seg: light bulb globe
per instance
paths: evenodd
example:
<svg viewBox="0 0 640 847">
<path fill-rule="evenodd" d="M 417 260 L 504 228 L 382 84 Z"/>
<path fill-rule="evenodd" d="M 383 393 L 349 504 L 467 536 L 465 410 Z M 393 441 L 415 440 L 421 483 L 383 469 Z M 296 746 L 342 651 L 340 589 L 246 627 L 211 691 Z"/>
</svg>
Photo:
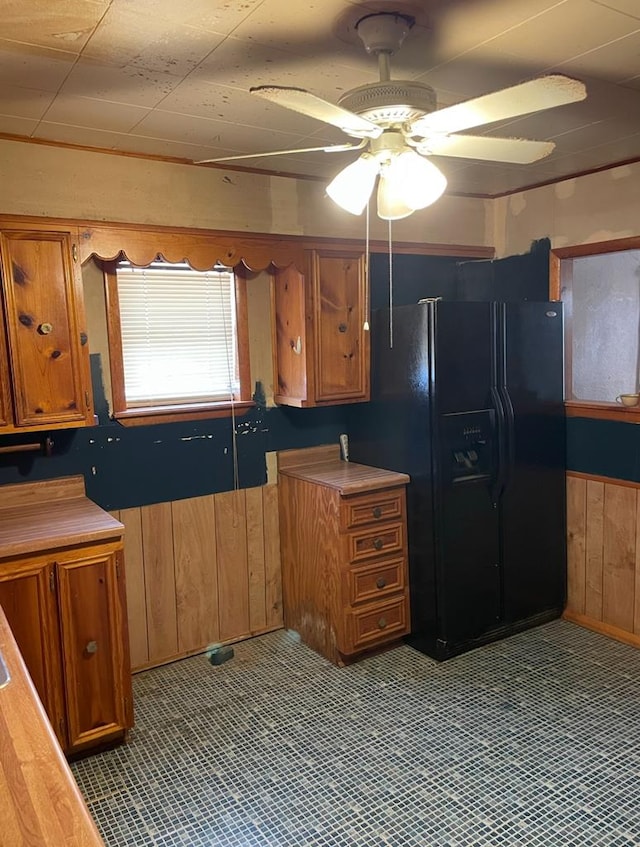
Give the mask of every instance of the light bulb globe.
<svg viewBox="0 0 640 847">
<path fill-rule="evenodd" d="M 371 195 L 378 172 L 378 164 L 375 158 L 367 154 L 363 154 L 356 160 L 341 170 L 326 188 L 327 195 L 340 207 L 354 215 L 361 215 Z"/>
</svg>

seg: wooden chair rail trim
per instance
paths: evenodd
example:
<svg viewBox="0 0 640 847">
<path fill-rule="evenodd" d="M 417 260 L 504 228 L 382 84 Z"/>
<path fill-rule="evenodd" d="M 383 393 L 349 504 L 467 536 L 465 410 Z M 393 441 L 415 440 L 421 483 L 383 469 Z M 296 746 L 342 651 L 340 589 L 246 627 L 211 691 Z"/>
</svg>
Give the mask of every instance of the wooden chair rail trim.
<svg viewBox="0 0 640 847">
<path fill-rule="evenodd" d="M 609 477 L 570 470 L 569 469 L 566 473 L 567 478 L 583 479 L 588 481 L 599 482 L 606 484 L 622 486 L 636 489 L 640 489 L 640 481 L 635 481 Z"/>
</svg>

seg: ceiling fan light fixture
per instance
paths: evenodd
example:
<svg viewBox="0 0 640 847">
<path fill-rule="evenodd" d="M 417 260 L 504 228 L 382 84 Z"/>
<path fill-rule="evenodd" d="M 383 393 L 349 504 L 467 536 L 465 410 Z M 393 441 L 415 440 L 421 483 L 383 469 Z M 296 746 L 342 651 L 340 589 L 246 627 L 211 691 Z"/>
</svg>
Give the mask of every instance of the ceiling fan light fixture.
<svg viewBox="0 0 640 847">
<path fill-rule="evenodd" d="M 412 150 L 407 149 L 398 155 L 393 157 L 386 169 L 386 179 L 394 184 L 394 190 L 409 209 L 416 210 L 425 208 L 438 200 L 446 189 L 447 183 L 446 177 L 430 160 Z"/>
<path fill-rule="evenodd" d="M 404 200 L 400 184 L 387 176 L 383 173 L 380 177 L 377 194 L 377 213 L 380 218 L 384 220 L 398 220 L 410 216 L 415 210 L 407 205 Z"/>
<path fill-rule="evenodd" d="M 379 168 L 378 162 L 374 157 L 364 153 L 356 160 L 341 170 L 326 188 L 326 193 L 337 205 L 354 215 L 362 214 L 372 193 Z"/>
</svg>

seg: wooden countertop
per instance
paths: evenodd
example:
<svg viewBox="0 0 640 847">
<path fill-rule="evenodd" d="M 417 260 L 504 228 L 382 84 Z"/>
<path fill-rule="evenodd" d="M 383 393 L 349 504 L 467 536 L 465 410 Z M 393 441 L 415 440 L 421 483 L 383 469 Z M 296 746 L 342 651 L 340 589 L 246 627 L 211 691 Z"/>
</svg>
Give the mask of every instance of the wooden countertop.
<svg viewBox="0 0 640 847">
<path fill-rule="evenodd" d="M 43 707 L 36 693 L 3 612 L 0 607 L 0 649 L 10 676 L 10 682 L 0 690 L 0 844 L 15 847 L 103 847 L 104 843 L 100 836 L 59 746 Z"/>
<path fill-rule="evenodd" d="M 292 451 L 284 451 L 278 454 L 279 473 L 338 490 L 342 496 L 346 496 L 408 484 L 410 477 L 406 474 L 363 465 L 356 463 L 342 461 L 334 456 L 335 448 L 331 446 Z"/>
<path fill-rule="evenodd" d="M 85 496 L 83 476 L 75 476 L 39 482 L 0 486 L 0 558 L 37 553 L 50 549 L 89 543 L 121 536 L 124 530 L 123 525 Z"/>
</svg>

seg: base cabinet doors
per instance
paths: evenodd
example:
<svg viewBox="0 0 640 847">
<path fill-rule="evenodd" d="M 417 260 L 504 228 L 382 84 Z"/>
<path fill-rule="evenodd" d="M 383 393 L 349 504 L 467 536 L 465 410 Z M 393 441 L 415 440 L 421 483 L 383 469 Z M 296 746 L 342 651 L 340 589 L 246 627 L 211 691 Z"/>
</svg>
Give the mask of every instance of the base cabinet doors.
<svg viewBox="0 0 640 847">
<path fill-rule="evenodd" d="M 121 736 L 130 724 L 131 702 L 130 680 L 122 635 L 124 609 L 121 600 L 121 553 L 111 552 L 58 563 L 57 571 L 62 645 L 64 690 L 67 713 L 68 749 L 73 751 Z"/>
<path fill-rule="evenodd" d="M 62 672 L 60 661 L 58 615 L 55 588 L 55 566 L 48 561 L 27 561 L 22 563 L 13 563 L 8 567 L 0 566 L 0 602 L 36 689 L 62 747 L 66 744 L 63 692 L 60 683 Z"/>
<path fill-rule="evenodd" d="M 64 751 L 73 753 L 121 738 L 133 723 L 124 580 L 121 544 L 111 543 L 35 557 L 0 562 L 0 601 L 33 681 Z"/>
</svg>

